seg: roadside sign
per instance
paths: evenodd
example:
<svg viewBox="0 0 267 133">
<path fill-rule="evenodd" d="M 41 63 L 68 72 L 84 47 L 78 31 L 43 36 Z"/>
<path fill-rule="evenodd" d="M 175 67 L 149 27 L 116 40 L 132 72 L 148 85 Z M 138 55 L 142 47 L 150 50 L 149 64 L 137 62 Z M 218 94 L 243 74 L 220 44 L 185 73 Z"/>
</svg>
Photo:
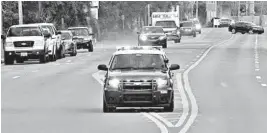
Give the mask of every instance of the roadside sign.
<svg viewBox="0 0 267 133">
<path fill-rule="evenodd" d="M 123 15 L 121 16 L 122 20 L 125 20 L 125 16 Z"/>
</svg>

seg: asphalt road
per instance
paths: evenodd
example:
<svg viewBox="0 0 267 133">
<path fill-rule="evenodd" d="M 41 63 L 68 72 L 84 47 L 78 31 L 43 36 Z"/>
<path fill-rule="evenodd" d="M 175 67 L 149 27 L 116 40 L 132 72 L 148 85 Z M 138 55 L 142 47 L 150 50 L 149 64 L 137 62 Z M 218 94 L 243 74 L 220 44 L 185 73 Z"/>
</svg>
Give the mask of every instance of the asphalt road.
<svg viewBox="0 0 267 133">
<path fill-rule="evenodd" d="M 86 133 L 90 132 L 101 133 L 146 133 L 150 132 L 157 133 L 182 133 L 186 131 L 186 127 L 190 128 L 187 132 L 194 133 L 234 133 L 238 132 L 246 133 L 253 132 L 262 133 L 267 130 L 266 126 L 267 98 L 267 87 L 263 86 L 267 83 L 267 54 L 266 50 L 267 34 L 261 35 L 243 35 L 239 34 L 233 35 L 224 28 L 219 29 L 203 29 L 203 33 L 199 35 L 195 38 L 191 37 L 184 37 L 180 44 L 168 43 L 168 47 L 166 51 L 171 63 L 177 63 L 181 65 L 181 69 L 177 72 L 177 78 L 175 81 L 175 110 L 173 113 L 155 112 L 130 112 L 102 113 L 102 89 L 100 83 L 104 73 L 97 70 L 97 64 L 107 64 L 112 54 L 115 50 L 115 45 L 137 45 L 136 39 L 121 41 L 114 41 L 99 43 L 93 54 L 85 51 L 80 51 L 76 57 L 67 57 L 52 63 L 42 64 L 33 61 L 9 66 L 1 65 L 2 99 L 2 133 Z M 194 105 L 194 97 L 197 101 Z M 192 126 L 189 121 L 194 122 Z M 196 114 L 196 119 L 192 118 Z M 189 78 L 188 82 L 185 78 Z"/>
</svg>

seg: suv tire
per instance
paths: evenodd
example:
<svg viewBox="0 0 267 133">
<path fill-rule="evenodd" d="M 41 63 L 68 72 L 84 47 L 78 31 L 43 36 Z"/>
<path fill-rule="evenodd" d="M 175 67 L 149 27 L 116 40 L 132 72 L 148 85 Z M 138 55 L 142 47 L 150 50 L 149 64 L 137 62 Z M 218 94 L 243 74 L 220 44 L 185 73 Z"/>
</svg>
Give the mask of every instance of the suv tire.
<svg viewBox="0 0 267 133">
<path fill-rule="evenodd" d="M 196 31 L 193 35 L 193 37 L 196 37 Z"/>
<path fill-rule="evenodd" d="M 107 106 L 105 100 L 103 98 L 103 112 L 106 113 L 111 112 L 115 109 L 113 109 Z"/>
<path fill-rule="evenodd" d="M 92 41 L 90 41 L 89 44 L 88 50 L 89 52 L 93 52 L 94 47 L 93 49 Z"/>
<path fill-rule="evenodd" d="M 177 43 L 181 43 L 180 42 L 181 39 L 177 39 L 173 42 Z"/>
<path fill-rule="evenodd" d="M 14 56 L 9 56 L 7 52 L 5 52 L 4 59 L 5 66 L 6 65 L 10 65 L 14 64 Z"/>
<path fill-rule="evenodd" d="M 167 112 L 173 112 L 174 108 L 174 97 L 173 96 L 175 95 L 172 95 L 172 97 L 170 105 L 168 107 L 164 107 L 164 111 Z"/>
</svg>

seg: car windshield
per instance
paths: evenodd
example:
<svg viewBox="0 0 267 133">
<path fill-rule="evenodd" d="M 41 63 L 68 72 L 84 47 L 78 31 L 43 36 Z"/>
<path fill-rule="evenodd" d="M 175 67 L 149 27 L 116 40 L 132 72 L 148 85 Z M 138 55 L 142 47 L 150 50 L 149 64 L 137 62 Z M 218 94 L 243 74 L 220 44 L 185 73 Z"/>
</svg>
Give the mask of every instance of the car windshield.
<svg viewBox="0 0 267 133">
<path fill-rule="evenodd" d="M 156 26 L 160 26 L 164 28 L 175 28 L 176 26 L 176 25 L 175 21 L 157 21 L 155 25 Z"/>
<path fill-rule="evenodd" d="M 120 55 L 115 55 L 115 56 L 111 64 L 111 70 L 124 69 L 166 69 L 166 65 L 164 62 L 163 56 L 159 54 L 122 54 Z"/>
<path fill-rule="evenodd" d="M 42 34 L 39 27 L 12 27 L 8 32 L 7 36 L 10 37 L 25 36 L 42 36 Z"/>
<path fill-rule="evenodd" d="M 63 38 L 66 40 L 70 40 L 71 39 L 71 35 L 67 32 L 62 32 L 61 37 L 62 35 L 62 39 Z"/>
<path fill-rule="evenodd" d="M 75 29 L 70 29 L 71 33 L 72 31 L 73 36 L 89 36 L 89 31 L 85 28 L 79 28 Z"/>
<path fill-rule="evenodd" d="M 147 27 L 143 28 L 141 33 L 145 34 L 150 33 L 164 33 L 163 29 L 160 27 Z"/>
<path fill-rule="evenodd" d="M 182 25 L 182 27 L 192 27 L 193 26 L 193 22 L 183 22 Z"/>
</svg>

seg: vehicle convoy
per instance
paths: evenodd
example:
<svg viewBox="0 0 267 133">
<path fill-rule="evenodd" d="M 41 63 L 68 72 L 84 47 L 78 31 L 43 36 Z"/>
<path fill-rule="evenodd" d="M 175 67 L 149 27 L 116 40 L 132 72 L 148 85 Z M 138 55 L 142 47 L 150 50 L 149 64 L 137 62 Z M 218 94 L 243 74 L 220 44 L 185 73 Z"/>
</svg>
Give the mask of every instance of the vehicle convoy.
<svg viewBox="0 0 267 133">
<path fill-rule="evenodd" d="M 181 30 L 181 36 L 191 36 L 196 37 L 196 31 L 197 33 L 196 28 L 193 21 L 184 21 L 180 24 Z"/>
<path fill-rule="evenodd" d="M 167 48 L 167 37 L 163 30 L 163 28 L 158 26 L 144 26 L 141 30 L 141 32 L 138 32 L 138 42 L 139 46 L 145 46 L 149 45 L 156 46 L 162 46 L 163 48 Z"/>
<path fill-rule="evenodd" d="M 62 41 L 63 39 L 63 44 L 65 48 L 65 52 L 66 54 L 70 54 L 70 56 L 76 56 L 77 54 L 77 46 L 76 42 L 73 41 L 73 36 L 71 31 L 65 30 L 66 31 L 61 31 Z"/>
<path fill-rule="evenodd" d="M 77 45 L 77 49 L 88 49 L 89 52 L 93 52 L 94 47 L 93 44 L 93 33 L 90 33 L 89 28 L 85 27 L 69 27 L 68 30 L 72 32 L 73 36 L 74 36 L 73 39 L 76 43 Z"/>
<path fill-rule="evenodd" d="M 113 55 L 110 60 L 108 66 L 103 64 L 98 66 L 98 69 L 106 72 L 104 83 L 103 106 L 103 112 L 110 112 L 122 108 L 162 108 L 168 112 L 172 112 L 174 108 L 174 100 L 173 79 L 173 75 L 172 70 L 176 70 L 180 68 L 180 66 L 176 64 L 169 65 L 168 61 L 169 61 L 164 51 L 160 47 L 144 46 L 131 46 L 127 47 L 123 47 L 117 48 L 117 51 Z"/>
<path fill-rule="evenodd" d="M 264 33 L 264 28 L 253 23 L 244 21 L 241 21 L 237 22 L 229 26 L 228 31 L 233 33 L 234 34 L 238 32 L 243 34 L 247 33 L 251 34 L 256 33 L 260 34 Z"/>
<path fill-rule="evenodd" d="M 192 19 L 193 22 L 195 26 L 196 30 L 196 33 L 197 31 L 200 35 L 201 33 L 201 25 L 198 19 Z"/>
<path fill-rule="evenodd" d="M 179 20 L 179 12 L 153 12 L 152 15 L 152 26 L 159 26 L 163 27 L 163 29 L 166 35 L 168 40 L 174 40 L 175 43 L 180 43 L 181 39 L 180 31 L 179 26 L 180 25 Z"/>
<path fill-rule="evenodd" d="M 49 23 L 36 23 L 40 25 L 43 30 L 47 30 L 49 31 L 51 35 L 51 38 L 50 43 L 53 45 L 49 45 L 49 51 L 53 51 L 49 53 L 49 57 L 51 61 L 54 61 L 58 59 L 66 57 L 65 56 L 65 48 L 63 44 L 62 43 L 61 36 L 61 32 L 56 29 L 54 25 L 55 24 Z"/>
<path fill-rule="evenodd" d="M 22 63 L 27 60 L 30 59 L 39 59 L 40 63 L 44 63 L 48 61 L 49 55 L 52 51 L 49 51 L 49 48 L 51 40 L 51 35 L 47 30 L 43 30 L 39 24 L 26 24 L 22 25 L 14 25 L 10 27 L 5 38 L 4 55 L 4 60 L 5 64 L 14 64 L 14 59 L 18 63 Z"/>
</svg>

